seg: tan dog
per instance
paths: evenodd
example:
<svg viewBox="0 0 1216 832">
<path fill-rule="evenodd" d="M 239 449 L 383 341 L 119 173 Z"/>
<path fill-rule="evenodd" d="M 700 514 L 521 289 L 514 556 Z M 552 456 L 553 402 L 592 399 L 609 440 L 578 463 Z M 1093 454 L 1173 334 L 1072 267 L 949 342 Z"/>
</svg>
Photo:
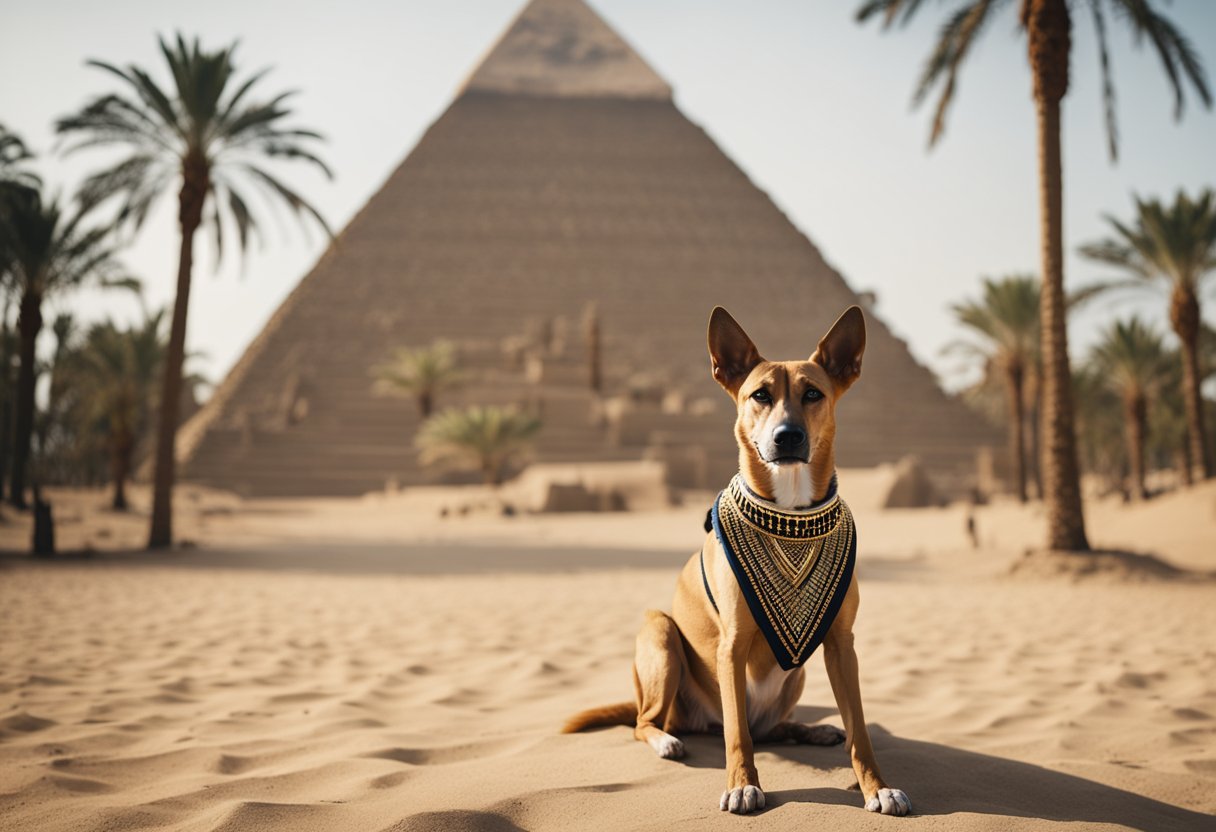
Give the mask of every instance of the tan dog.
<svg viewBox="0 0 1216 832">
<path fill-rule="evenodd" d="M 635 702 L 589 710 L 572 717 L 562 729 L 567 733 L 604 725 L 635 724 L 635 735 L 666 759 L 684 756 L 684 745 L 674 734 L 704 732 L 721 726 L 726 745 L 727 783 L 718 808 L 744 814 L 766 806 L 753 758 L 753 740 L 830 745 L 846 741 L 867 810 L 901 816 L 912 809 L 905 793 L 888 787 L 879 773 L 864 719 L 852 628 L 860 602 L 855 574 L 823 639 L 825 664 L 846 732 L 827 725 L 809 726 L 789 721 L 805 684 L 804 668 L 783 669 L 756 621 L 717 537 L 711 530 L 702 551 L 689 559 L 678 580 L 671 616 L 651 609 L 637 638 L 634 669 Z M 713 309 L 707 334 L 714 378 L 736 402 L 741 476 L 751 492 L 783 510 L 821 502 L 829 493 L 834 475 L 835 404 L 859 376 L 865 341 L 864 317 L 854 305 L 837 320 L 808 361 L 767 362 L 738 323 L 721 307 Z"/>
</svg>

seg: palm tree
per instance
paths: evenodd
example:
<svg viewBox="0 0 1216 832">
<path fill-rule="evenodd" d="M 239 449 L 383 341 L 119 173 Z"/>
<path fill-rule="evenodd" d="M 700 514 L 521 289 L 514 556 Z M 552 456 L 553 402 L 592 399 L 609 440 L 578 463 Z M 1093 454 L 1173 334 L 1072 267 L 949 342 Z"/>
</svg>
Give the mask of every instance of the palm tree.
<svg viewBox="0 0 1216 832">
<path fill-rule="evenodd" d="M 41 186 L 41 180 L 27 165 L 34 157 L 19 137 L 0 123 L 0 292 L 3 296 L 4 314 L 0 324 L 0 499 L 3 499 L 4 485 L 7 479 L 12 429 L 12 389 L 11 368 L 13 352 L 9 330 L 8 308 L 15 288 L 11 273 L 12 255 L 8 241 L 9 214 L 18 202 L 34 198 Z"/>
<path fill-rule="evenodd" d="M 1145 450 L 1147 431 L 1148 397 L 1157 394 L 1166 373 L 1167 353 L 1159 333 L 1136 317 L 1126 321 L 1116 321 L 1102 333 L 1100 341 L 1093 348 L 1090 359 L 1103 381 L 1123 401 L 1124 427 L 1131 478 L 1132 492 L 1138 499 L 1148 499 L 1145 477 Z"/>
<path fill-rule="evenodd" d="M 83 423 L 99 425 L 105 433 L 110 459 L 110 471 L 114 492 L 112 506 L 116 511 L 128 508 L 125 485 L 131 471 L 134 452 L 152 419 L 157 377 L 161 370 L 167 346 L 164 330 L 165 311 L 146 314 L 142 324 L 123 330 L 108 322 L 95 325 L 89 330 L 82 345 L 72 353 L 66 364 L 69 381 L 84 411 L 81 417 Z"/>
<path fill-rule="evenodd" d="M 1043 291 L 1041 295 L 1044 431 L 1043 471 L 1048 519 L 1048 548 L 1059 550 L 1088 550 L 1081 498 L 1068 357 L 1063 266 L 1063 220 L 1060 126 L 1060 105 L 1069 85 L 1072 20 L 1069 0 L 1021 0 L 1019 22 L 1026 33 L 1038 127 L 1041 252 Z M 1205 105 L 1212 106 L 1202 65 L 1192 45 L 1168 19 L 1156 11 L 1151 0 L 1085 0 L 1097 33 L 1109 152 L 1113 161 L 1117 156 L 1117 136 L 1106 34 L 1107 7 L 1130 26 L 1138 42 L 1148 39 L 1159 56 L 1174 94 L 1176 119 L 1182 117 L 1185 83 L 1188 79 Z M 983 30 L 1008 0 L 967 0 L 948 19 L 922 73 L 913 101 L 919 103 L 940 83 L 941 88 L 930 137 L 931 146 L 941 137 L 961 66 Z M 866 0 L 856 13 L 860 22 L 881 14 L 887 27 L 895 22 L 907 23 L 924 4 L 923 0 Z"/>
<path fill-rule="evenodd" d="M 396 350 L 390 361 L 373 368 L 373 373 L 376 377 L 375 390 L 381 394 L 414 397 L 423 420 L 429 418 L 433 413 L 435 399 L 439 391 L 455 386 L 461 382 L 463 375 L 459 369 L 455 351 L 451 344 L 445 341 L 438 341 L 429 347 L 413 349 L 403 348 Z"/>
<path fill-rule="evenodd" d="M 496 485 L 501 482 L 508 465 L 527 449 L 541 426 L 540 420 L 514 408 L 493 406 L 474 406 L 463 410 L 447 409 L 428 419 L 423 425 L 416 437 L 423 464 L 441 463 L 461 467 L 472 467 L 481 472 L 487 484 Z"/>
<path fill-rule="evenodd" d="M 1131 276 L 1127 279 L 1101 284 L 1105 289 L 1168 287 L 1170 294 L 1169 320 L 1181 346 L 1184 398 L 1191 465 L 1202 479 L 1213 475 L 1205 432 L 1201 385 L 1204 376 L 1199 346 L 1201 323 L 1200 299 L 1205 278 L 1216 273 L 1216 195 L 1209 188 L 1193 200 L 1179 190 L 1172 205 L 1163 205 L 1160 201 L 1135 198 L 1136 210 L 1135 224 L 1126 224 L 1111 216 L 1105 217 L 1115 233 L 1113 237 L 1080 247 L 1082 254 L 1093 260 L 1117 267 Z"/>
<path fill-rule="evenodd" d="M 1128 467 L 1124 426 L 1121 411 L 1121 400 L 1104 378 L 1102 371 L 1091 362 L 1080 364 L 1075 370 L 1072 383 L 1075 401 L 1080 455 L 1086 472 L 1101 479 L 1108 491 L 1123 490 L 1127 481 Z"/>
<path fill-rule="evenodd" d="M 133 286 L 133 280 L 123 274 L 121 265 L 117 262 L 109 227 L 84 227 L 81 212 L 67 217 L 57 201 L 46 202 L 36 193 L 32 198 L 19 200 L 11 207 L 6 225 L 6 239 L 11 258 L 10 270 L 14 288 L 20 299 L 18 316 L 19 368 L 14 415 L 14 438 L 10 500 L 14 506 L 25 508 L 25 489 L 35 412 L 36 342 L 43 323 L 42 304 L 48 297 L 76 287 L 90 280 L 106 285 Z"/>
<path fill-rule="evenodd" d="M 284 104 L 292 93 L 284 93 L 264 102 L 251 102 L 249 94 L 265 70 L 237 83 L 232 47 L 204 52 L 197 39 L 189 43 L 179 34 L 174 42 L 159 41 L 172 76 L 172 88 L 163 88 L 144 70 L 132 64 L 124 69 L 96 59 L 88 63 L 117 77 L 134 95 L 108 94 L 95 99 L 78 113 L 58 120 L 57 131 L 82 138 L 68 152 L 100 145 L 118 145 L 130 151 L 120 162 L 89 177 L 79 194 L 88 208 L 118 196 L 121 202 L 117 220 L 139 228 L 156 199 L 169 188 L 177 189 L 180 253 L 168 351 L 164 365 L 155 462 L 153 507 L 148 548 L 168 547 L 172 542 L 171 496 L 175 473 L 175 451 L 195 234 L 206 221 L 213 230 L 218 259 L 223 254 L 223 213 L 236 228 L 241 253 L 260 226 L 243 190 L 248 183 L 260 189 L 270 201 L 286 203 L 300 221 L 310 218 L 333 236 L 316 208 L 264 167 L 267 160 L 300 160 L 313 164 L 329 177 L 329 169 L 308 147 L 321 136 L 313 131 L 289 127 L 282 122 L 292 113 Z"/>
<path fill-rule="evenodd" d="M 957 321 L 980 337 L 983 342 L 982 346 L 960 341 L 950 345 L 952 349 L 962 349 L 983 357 L 989 368 L 1001 377 L 1005 391 L 1009 416 L 1010 440 L 1010 458 L 1015 478 L 1015 490 L 1021 502 L 1026 502 L 1025 386 L 1028 375 L 1034 372 L 1039 360 L 1039 281 L 1033 276 L 1017 275 L 996 280 L 984 278 L 983 295 L 979 301 L 970 300 L 951 307 Z"/>
</svg>

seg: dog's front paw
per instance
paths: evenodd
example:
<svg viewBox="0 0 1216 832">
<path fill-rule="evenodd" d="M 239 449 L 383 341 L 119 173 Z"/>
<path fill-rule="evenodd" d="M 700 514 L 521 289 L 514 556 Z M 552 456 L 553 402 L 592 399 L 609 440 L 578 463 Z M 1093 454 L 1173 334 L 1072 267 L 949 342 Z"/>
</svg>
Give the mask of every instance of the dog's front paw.
<svg viewBox="0 0 1216 832">
<path fill-rule="evenodd" d="M 765 796 L 762 790 L 757 786 L 748 785 L 740 788 L 729 789 L 722 794 L 719 806 L 720 810 L 727 811 L 737 814 L 746 814 L 765 807 Z"/>
<path fill-rule="evenodd" d="M 899 789 L 881 788 L 876 795 L 866 802 L 865 807 L 867 811 L 879 813 L 886 815 L 903 816 L 911 813 L 911 803 L 906 793 Z"/>
</svg>

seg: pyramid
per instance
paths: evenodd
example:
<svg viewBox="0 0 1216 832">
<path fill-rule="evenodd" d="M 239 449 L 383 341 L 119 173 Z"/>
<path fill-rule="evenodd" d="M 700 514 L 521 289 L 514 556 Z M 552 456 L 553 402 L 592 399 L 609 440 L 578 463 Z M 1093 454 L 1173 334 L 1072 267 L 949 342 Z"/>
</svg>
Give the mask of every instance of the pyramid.
<svg viewBox="0 0 1216 832">
<path fill-rule="evenodd" d="M 441 394 L 439 404 L 512 403 L 538 411 L 544 423 L 534 456 L 542 462 L 666 459 L 675 483 L 719 488 L 737 465 L 732 436 L 733 408 L 710 378 L 704 335 L 710 309 L 723 304 L 745 326 L 766 357 L 806 357 L 838 313 L 861 300 L 763 191 L 673 104 L 670 86 L 581 0 L 533 0 L 507 29 L 446 110 L 284 302 L 205 406 L 182 430 L 178 448 L 184 478 L 256 496 L 358 494 L 384 487 L 441 481 L 451 475 L 420 467 L 412 439 L 421 421 L 411 400 L 376 395 L 370 370 L 400 346 L 423 346 L 442 338 L 456 344 L 468 377 L 461 389 Z M 976 448 L 996 442 L 991 430 L 940 387 L 872 311 L 864 374 L 838 410 L 837 460 L 842 467 L 872 466 L 916 454 L 935 479 L 963 486 L 975 468 Z M 586 350 L 578 323 L 590 301 L 599 309 L 604 379 L 600 394 L 586 384 Z"/>
</svg>

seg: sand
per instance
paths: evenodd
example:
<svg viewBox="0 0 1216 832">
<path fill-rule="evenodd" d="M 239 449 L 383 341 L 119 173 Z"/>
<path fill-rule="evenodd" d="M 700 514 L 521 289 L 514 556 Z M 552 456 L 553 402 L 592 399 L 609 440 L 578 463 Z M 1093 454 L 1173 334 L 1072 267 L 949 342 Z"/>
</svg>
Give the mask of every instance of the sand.
<svg viewBox="0 0 1216 832">
<path fill-rule="evenodd" d="M 346 501 L 242 502 L 214 493 L 183 494 L 182 523 L 199 547 L 160 556 L 108 554 L 43 563 L 16 556 L 0 559 L 0 830 L 252 830 L 891 829 L 1213 829 L 1216 817 L 1216 584 L 1201 580 L 1009 578 L 1006 573 L 1040 528 L 1039 509 L 1000 503 L 976 514 L 983 548 L 970 551 L 963 532 L 964 508 L 882 511 L 853 500 L 861 532 L 862 607 L 857 632 L 867 715 L 884 775 L 912 797 L 916 816 L 899 819 L 865 814 L 843 749 L 762 745 L 756 761 L 771 808 L 752 818 L 729 817 L 716 808 L 724 781 L 721 737 L 691 737 L 685 761 L 660 761 L 624 727 L 565 737 L 556 728 L 573 710 L 629 698 L 632 642 L 645 608 L 669 606 L 676 569 L 699 542 L 700 504 L 641 514 L 503 518 L 489 509 L 458 518 L 436 516 L 452 491 Z M 1216 569 L 1216 484 L 1141 506 L 1093 504 L 1089 522 L 1096 541 L 1157 554 L 1183 568 Z M 56 496 L 64 541 L 115 543 L 142 533 L 142 520 L 97 512 L 99 493 L 79 492 Z M 819 657 L 813 658 L 798 718 L 840 724 Z M 0 530 L 0 546 L 20 545 L 29 530 L 13 519 Z"/>
</svg>

